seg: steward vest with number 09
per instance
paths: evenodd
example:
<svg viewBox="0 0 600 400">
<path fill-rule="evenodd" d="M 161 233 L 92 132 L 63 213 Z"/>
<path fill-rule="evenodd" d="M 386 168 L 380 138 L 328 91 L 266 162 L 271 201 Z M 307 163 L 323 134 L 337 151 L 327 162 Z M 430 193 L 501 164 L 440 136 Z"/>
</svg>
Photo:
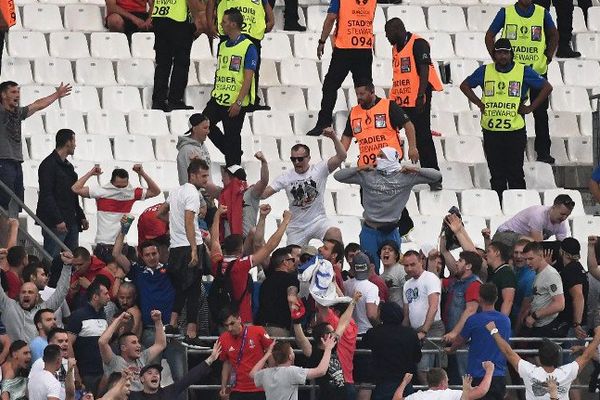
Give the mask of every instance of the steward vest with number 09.
<svg viewBox="0 0 600 400">
<path fill-rule="evenodd" d="M 217 6 L 217 19 L 218 33 L 223 36 L 225 35 L 221 25 L 225 10 L 232 8 L 238 9 L 243 14 L 243 23 L 241 28 L 241 32 L 246 35 L 258 40 L 262 40 L 264 37 L 266 26 L 266 15 L 262 0 L 220 0 Z"/>
<path fill-rule="evenodd" d="M 245 63 L 245 58 L 248 47 L 253 43 L 247 38 L 245 38 L 235 45 L 230 47 L 226 46 L 227 41 L 220 42 L 218 53 L 218 63 L 215 75 L 215 81 L 213 90 L 211 96 L 215 99 L 217 103 L 223 106 L 231 106 L 236 100 L 242 87 L 244 79 Z M 242 101 L 242 106 L 247 106 L 250 102 L 254 103 L 255 95 L 255 80 L 252 79 L 250 91 Z"/>
<path fill-rule="evenodd" d="M 340 0 L 340 5 L 337 23 L 334 46 L 341 49 L 371 49 L 374 43 L 373 26 L 373 22 L 377 3 L 376 0 Z"/>
<path fill-rule="evenodd" d="M 399 154 L 401 160 L 403 152 L 397 130 L 392 125 L 389 114 L 390 100 L 381 98 L 372 108 L 365 110 L 359 105 L 352 107 L 350 114 L 350 123 L 353 136 L 357 141 L 359 148 L 359 153 L 358 166 L 367 165 L 372 165 L 376 162 L 376 158 L 381 148 L 386 147 L 393 147 Z"/>
<path fill-rule="evenodd" d="M 180 22 L 185 22 L 188 18 L 188 9 L 186 0 L 155 0 L 152 14 L 152 18 L 168 18 Z"/>
<path fill-rule="evenodd" d="M 518 113 L 518 109 L 521 102 L 521 97 L 524 75 L 525 66 L 523 64 L 515 63 L 511 71 L 505 73 L 497 71 L 495 64 L 487 64 L 485 68 L 482 101 L 485 105 L 485 110 L 481 118 L 481 124 L 482 128 L 490 131 L 512 131 L 519 130 L 525 127 L 524 117 Z"/>
<path fill-rule="evenodd" d="M 531 66 L 538 74 L 545 74 L 547 71 L 547 58 L 544 52 L 546 48 L 546 44 L 544 26 L 544 21 L 545 9 L 538 5 L 534 5 L 534 12 L 530 18 L 518 16 L 516 9 L 516 5 L 505 7 L 505 23 L 502 32 L 502 37 L 508 39 L 511 43 L 514 53 L 514 61 L 526 65 Z"/>
<path fill-rule="evenodd" d="M 389 96 L 393 100 L 402 107 L 415 107 L 420 81 L 414 56 L 413 50 L 415 41 L 421 37 L 412 32 L 411 37 L 402 50 L 398 51 L 396 46 L 393 46 L 392 51 L 393 81 Z M 432 64 L 430 64 L 428 77 L 429 83 L 435 91 L 441 91 L 443 87 L 436 70 Z"/>
</svg>

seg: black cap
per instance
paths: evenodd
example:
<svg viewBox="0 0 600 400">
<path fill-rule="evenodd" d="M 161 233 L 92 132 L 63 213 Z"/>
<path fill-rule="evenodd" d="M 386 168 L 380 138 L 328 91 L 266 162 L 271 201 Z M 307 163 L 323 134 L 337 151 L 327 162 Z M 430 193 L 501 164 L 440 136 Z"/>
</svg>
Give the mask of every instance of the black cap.
<svg viewBox="0 0 600 400">
<path fill-rule="evenodd" d="M 512 46 L 509 40 L 505 38 L 501 38 L 497 40 L 496 41 L 494 45 L 494 50 L 496 50 L 513 51 Z"/>
<path fill-rule="evenodd" d="M 581 248 L 579 241 L 577 239 L 570 237 L 564 239 L 561 243 L 561 250 L 571 256 L 580 256 L 580 252 Z"/>
<path fill-rule="evenodd" d="M 192 128 L 208 119 L 201 113 L 194 113 L 196 114 L 192 114 L 189 118 L 189 123 L 191 127 L 190 130 L 189 130 L 185 133 L 186 135 L 191 134 L 192 130 Z"/>
<path fill-rule="evenodd" d="M 150 369 L 155 369 L 160 373 L 161 373 L 163 369 L 161 365 L 162 364 L 155 363 L 153 364 L 149 364 L 142 367 L 139 373 L 140 377 L 141 376 Z"/>
</svg>

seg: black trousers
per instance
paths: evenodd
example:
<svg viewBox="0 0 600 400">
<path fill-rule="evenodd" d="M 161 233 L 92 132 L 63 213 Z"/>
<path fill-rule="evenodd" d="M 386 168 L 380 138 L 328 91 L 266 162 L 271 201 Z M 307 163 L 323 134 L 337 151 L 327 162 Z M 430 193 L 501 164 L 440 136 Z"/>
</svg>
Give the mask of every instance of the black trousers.
<svg viewBox="0 0 600 400">
<path fill-rule="evenodd" d="M 483 130 L 483 146 L 491 176 L 490 183 L 491 189 L 497 192 L 500 199 L 502 199 L 502 192 L 507 189 L 526 189 L 523 167 L 524 159 L 524 153 L 527 141 L 526 131 L 523 129 L 518 131 L 508 132 L 496 132 Z"/>
<path fill-rule="evenodd" d="M 299 20 L 298 7 L 298 0 L 285 0 L 284 17 L 284 26 L 290 24 L 297 24 Z M 273 10 L 275 7 L 275 0 L 268 0 L 269 4 Z"/>
<path fill-rule="evenodd" d="M 533 0 L 534 3 L 543 7 L 549 10 L 551 5 L 555 6 L 556 11 L 559 36 L 559 47 L 570 46 L 572 37 L 573 23 L 573 16 L 574 6 L 572 1 L 556 0 Z"/>
<path fill-rule="evenodd" d="M 184 306 L 186 306 L 187 318 L 188 322 L 196 321 L 198 314 L 200 301 L 202 261 L 203 263 L 204 245 L 197 246 L 198 262 L 197 266 L 189 266 L 191 258 L 191 246 L 171 248 L 169 251 L 169 275 L 175 289 L 175 297 L 173 305 L 173 312 L 180 314 Z"/>
<path fill-rule="evenodd" d="M 403 107 L 403 109 L 415 127 L 416 135 L 416 141 L 421 167 L 430 168 L 439 170 L 439 167 L 434 143 L 432 138 L 431 131 L 430 115 L 431 113 L 431 99 L 432 93 L 429 88 L 426 92 L 426 100 L 422 112 L 418 112 L 416 107 Z"/>
<path fill-rule="evenodd" d="M 218 149 L 225 155 L 226 165 L 229 166 L 236 164 L 240 166 L 242 153 L 241 144 L 241 132 L 243 125 L 246 111 L 243 107 L 237 116 L 232 118 L 228 114 L 229 107 L 219 105 L 212 97 L 202 113 L 210 120 L 210 127 L 209 138 Z M 215 125 L 222 120 L 224 133 Z"/>
<path fill-rule="evenodd" d="M 188 75 L 190 63 L 190 54 L 193 41 L 193 35 L 195 28 L 193 24 L 186 22 L 179 22 L 166 18 L 153 18 L 153 25 L 155 36 L 155 40 L 154 49 L 156 53 L 155 60 L 156 62 L 152 100 L 154 104 L 160 104 L 167 100 L 170 102 L 178 102 L 183 101 L 184 92 L 188 82 Z"/>
<path fill-rule="evenodd" d="M 534 147 L 538 158 L 541 157 L 546 157 L 550 155 L 551 141 L 549 133 L 548 111 L 549 105 L 549 98 L 547 98 L 537 109 L 533 111 L 533 115 L 535 123 L 535 138 Z M 531 101 L 534 101 L 540 93 L 540 91 L 530 87 L 530 93 Z M 547 75 L 545 74 L 542 76 L 547 80 Z"/>
<path fill-rule="evenodd" d="M 323 86 L 323 93 L 320 111 L 318 115 L 317 126 L 324 127 L 330 126 L 333 120 L 332 115 L 337 97 L 337 93 L 347 75 L 351 72 L 354 83 L 368 79 L 372 79 L 372 71 L 373 53 L 371 49 L 340 49 L 334 48 L 328 71 L 324 79 Z"/>
<path fill-rule="evenodd" d="M 486 394 L 480 399 L 487 400 L 503 400 L 505 396 L 506 392 L 506 376 L 493 376 L 491 383 L 490 388 Z M 483 378 L 473 378 L 472 383 L 473 387 L 480 384 Z"/>
</svg>

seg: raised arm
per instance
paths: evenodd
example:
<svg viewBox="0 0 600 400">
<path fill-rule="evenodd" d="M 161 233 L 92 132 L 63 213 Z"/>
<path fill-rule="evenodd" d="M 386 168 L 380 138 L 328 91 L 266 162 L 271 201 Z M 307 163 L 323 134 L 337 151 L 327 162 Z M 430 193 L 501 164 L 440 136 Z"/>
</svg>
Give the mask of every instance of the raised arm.
<svg viewBox="0 0 600 400">
<path fill-rule="evenodd" d="M 259 249 L 252 256 L 252 263 L 256 265 L 262 263 L 277 247 L 281 241 L 284 234 L 291 219 L 291 212 L 287 210 L 284 211 L 282 220 L 278 228 L 268 240 L 264 246 Z"/>
<path fill-rule="evenodd" d="M 404 377 L 394 394 L 392 400 L 403 400 L 404 398 L 404 392 L 406 388 L 413 378 L 413 374 L 409 373 L 405 373 Z"/>
<path fill-rule="evenodd" d="M 588 237 L 588 243 L 587 262 L 588 270 L 592 275 L 592 276 L 598 280 L 600 280 L 600 266 L 596 256 L 596 252 L 595 248 L 598 241 L 598 236 L 592 235 Z"/>
<path fill-rule="evenodd" d="M 75 376 L 76 362 L 75 358 L 68 358 L 68 367 L 65 380 L 65 400 L 75 400 Z"/>
<path fill-rule="evenodd" d="M 123 226 L 128 217 L 124 215 L 121 220 L 121 229 L 118 234 L 115 241 L 112 252 L 112 255 L 116 262 L 124 269 L 125 275 L 129 274 L 130 269 L 131 267 L 131 263 L 127 257 L 122 254 L 122 250 L 124 241 Z"/>
<path fill-rule="evenodd" d="M 255 230 L 253 241 L 253 247 L 249 253 L 252 253 L 261 247 L 265 245 L 265 239 L 264 237 L 265 233 L 266 219 L 267 215 L 271 212 L 271 206 L 268 204 L 262 204 L 259 208 L 259 216 L 257 224 Z"/>
<path fill-rule="evenodd" d="M 8 218 L 7 222 L 8 226 L 8 236 L 6 246 L 7 250 L 8 249 L 17 245 L 18 241 L 19 224 L 19 220 L 15 218 Z"/>
<path fill-rule="evenodd" d="M 66 85 L 61 82 L 60 86 L 56 89 L 55 93 L 52 94 L 43 98 L 38 99 L 32 103 L 27 106 L 28 110 L 28 117 L 36 112 L 44 109 L 50 105 L 57 100 L 64 97 L 69 95 L 72 88 L 70 84 L 66 84 Z"/>
<path fill-rule="evenodd" d="M 491 385 L 492 380 L 495 367 L 493 362 L 489 361 L 484 361 L 482 365 L 485 371 L 485 375 L 479 385 L 474 388 L 471 387 L 471 382 L 472 378 L 468 375 L 463 377 L 463 398 L 466 400 L 476 400 L 481 398 L 485 396 L 489 390 Z"/>
<path fill-rule="evenodd" d="M 324 353 L 322 358 L 320 362 L 316 368 L 308 369 L 307 375 L 307 379 L 313 379 L 318 378 L 324 376 L 328 369 L 332 350 L 336 343 L 336 341 L 333 335 L 329 335 L 326 339 L 320 338 L 324 346 Z"/>
<path fill-rule="evenodd" d="M 54 310 L 54 311 L 60 308 L 66 297 L 69 290 L 72 269 L 72 265 L 71 267 L 73 257 L 70 252 L 62 252 L 61 256 L 63 263 L 63 268 L 59 280 L 58 280 L 56 289 L 52 295 L 47 300 L 42 303 L 42 308 L 48 308 Z"/>
<path fill-rule="evenodd" d="M 271 357 L 273 348 L 276 342 L 274 339 L 263 356 L 254 366 L 251 370 L 249 374 L 250 378 L 254 380 L 254 378 L 257 372 L 263 369 L 264 366 L 268 359 Z"/>
<path fill-rule="evenodd" d="M 253 156 L 261 162 L 260 179 L 255 183 L 251 189 L 255 197 L 260 198 L 265 190 L 268 184 L 269 180 L 269 170 L 267 161 L 265 157 L 261 151 L 259 151 Z"/>
<path fill-rule="evenodd" d="M 330 138 L 333 141 L 336 153 L 335 155 L 330 158 L 327 162 L 328 169 L 330 173 L 341 166 L 342 163 L 346 160 L 347 156 L 346 149 L 342 145 L 335 132 L 332 127 L 328 127 L 323 130 L 323 136 Z"/>
<path fill-rule="evenodd" d="M 491 334 L 500 350 L 504 355 L 514 369 L 518 371 L 518 364 L 521 358 L 511 347 L 498 332 L 495 324 L 493 321 L 486 324 L 486 328 Z M 496 330 L 493 334 L 491 333 Z"/>
<path fill-rule="evenodd" d="M 155 182 L 146 172 L 143 168 L 142 164 L 135 164 L 133 167 L 133 171 L 137 173 L 140 177 L 146 181 L 148 187 L 146 193 L 146 198 L 150 198 L 158 196 L 161 192 L 160 188 Z"/>
<path fill-rule="evenodd" d="M 312 353 L 312 347 L 310 342 L 305 335 L 300 321 L 293 320 L 293 326 L 296 342 L 298 346 L 306 357 L 310 357 Z M 288 303 L 290 306 L 290 312 L 293 312 L 292 306 L 297 299 L 297 290 L 292 293 L 288 292 Z"/>
<path fill-rule="evenodd" d="M 168 202 L 164 202 L 158 209 L 156 214 L 157 218 L 167 223 L 169 223 L 169 216 L 170 206 Z"/>
<path fill-rule="evenodd" d="M 579 364 L 579 373 L 583 370 L 587 364 L 593 357 L 596 354 L 598 346 L 600 343 L 600 326 L 597 326 L 594 330 L 594 337 L 592 341 L 586 348 L 582 355 L 578 357 L 575 361 Z"/>
<path fill-rule="evenodd" d="M 82 197 L 89 198 L 90 196 L 89 191 L 89 187 L 85 186 L 86 182 L 93 176 L 99 176 L 102 172 L 101 167 L 94 166 L 93 168 L 77 180 L 71 187 L 72 191 Z"/>
<path fill-rule="evenodd" d="M 359 291 L 355 291 L 352 301 L 348 305 L 347 309 L 344 312 L 340 317 L 336 331 L 337 337 L 341 337 L 350 323 L 352 319 L 353 312 L 356 305 L 362 296 L 362 293 Z"/>
<path fill-rule="evenodd" d="M 98 345 L 101 357 L 103 364 L 109 364 L 112 360 L 115 355 L 110 345 L 110 341 L 121 325 L 127 324 L 132 318 L 130 314 L 126 312 L 122 312 L 118 317 L 116 317 L 98 339 Z"/>
<path fill-rule="evenodd" d="M 453 214 L 449 214 L 444 218 L 444 223 L 449 226 L 452 231 L 455 235 L 460 245 L 464 251 L 477 252 L 476 247 L 467 232 L 461 220 L 457 215 Z"/>
<path fill-rule="evenodd" d="M 221 215 L 227 212 L 227 206 L 220 204 L 215 213 L 213 218 L 213 222 L 210 229 L 210 250 L 212 254 L 222 253 L 219 236 L 220 236 L 220 223 Z"/>
<path fill-rule="evenodd" d="M 167 341 L 164 329 L 162 320 L 161 311 L 157 310 L 152 310 L 150 314 L 152 319 L 154 323 L 155 331 L 155 340 L 153 345 L 148 348 L 149 355 L 149 359 L 156 359 L 163 351 L 167 345 Z"/>
</svg>

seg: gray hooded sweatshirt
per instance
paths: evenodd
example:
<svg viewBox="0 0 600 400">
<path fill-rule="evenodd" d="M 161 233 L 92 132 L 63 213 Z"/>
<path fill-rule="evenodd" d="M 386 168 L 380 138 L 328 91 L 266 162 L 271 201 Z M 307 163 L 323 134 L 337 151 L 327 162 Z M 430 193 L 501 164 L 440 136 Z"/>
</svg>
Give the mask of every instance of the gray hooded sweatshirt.
<svg viewBox="0 0 600 400">
<path fill-rule="evenodd" d="M 206 146 L 198 141 L 188 136 L 179 136 L 176 147 L 178 151 L 177 160 L 177 164 L 179 184 L 182 185 L 188 182 L 187 167 L 193 158 L 198 158 L 206 161 L 209 166 L 211 165 L 211 161 L 209 152 Z"/>
</svg>

